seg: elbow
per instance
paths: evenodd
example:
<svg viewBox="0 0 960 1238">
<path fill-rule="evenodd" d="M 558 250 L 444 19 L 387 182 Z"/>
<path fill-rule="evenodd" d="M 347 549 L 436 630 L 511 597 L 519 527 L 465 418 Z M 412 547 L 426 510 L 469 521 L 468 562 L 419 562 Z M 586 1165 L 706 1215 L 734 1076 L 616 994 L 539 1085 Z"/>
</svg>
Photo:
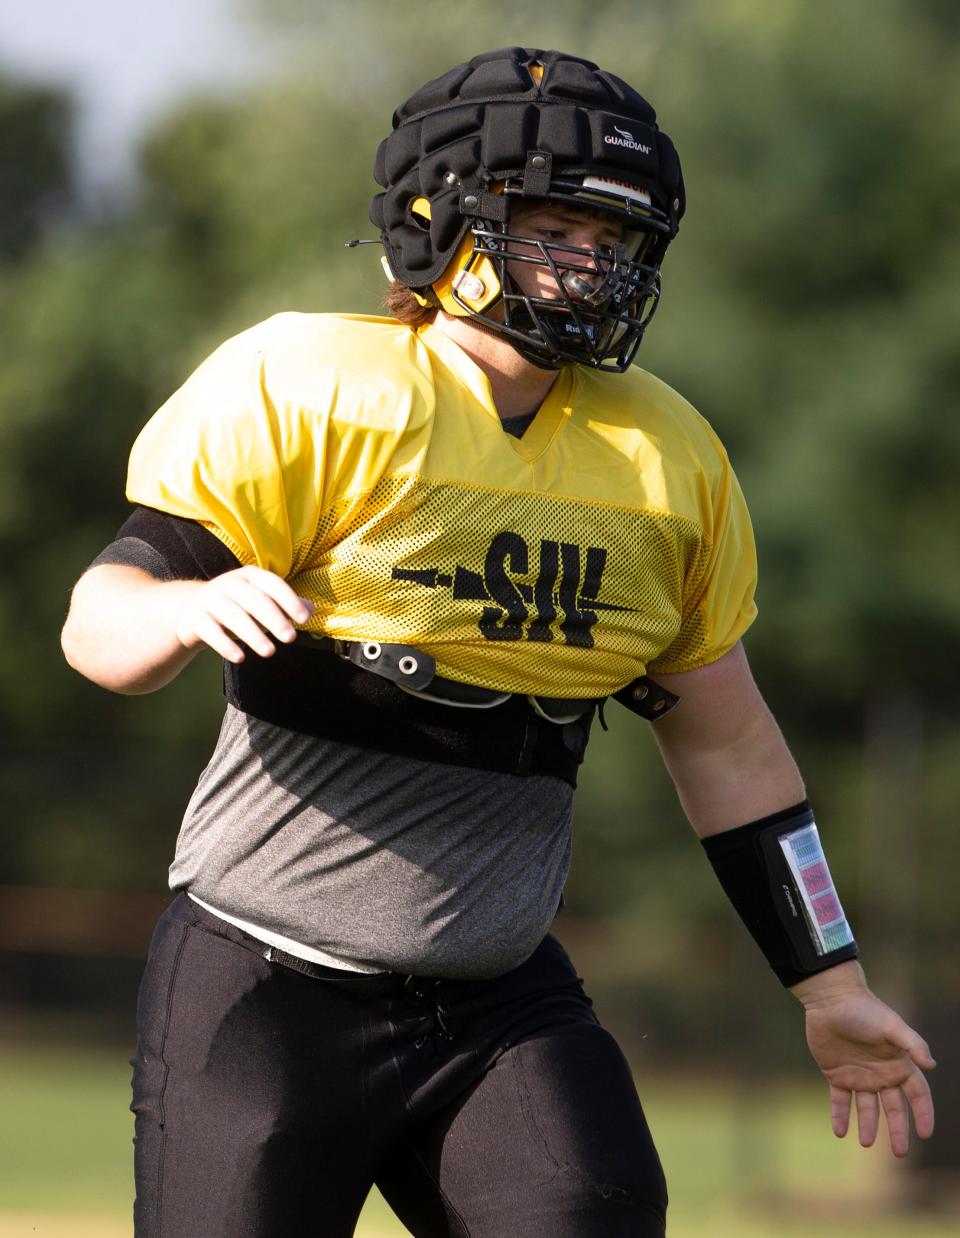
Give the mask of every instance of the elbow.
<svg viewBox="0 0 960 1238">
<path fill-rule="evenodd" d="M 68 619 L 61 633 L 60 642 L 62 653 L 68 666 L 82 676 L 99 686 L 116 691 L 123 691 L 110 682 L 106 682 L 102 669 L 97 666 L 96 661 L 89 656 L 88 648 L 82 640 L 78 638 Z"/>
<path fill-rule="evenodd" d="M 138 569 L 113 565 L 102 565 L 88 571 L 75 586 L 61 636 L 61 646 L 67 665 L 101 688 L 123 695 L 144 695 L 164 687 L 194 658 L 200 646 L 184 647 L 173 632 L 164 608 L 157 608 L 155 588 L 168 589 Z"/>
<path fill-rule="evenodd" d="M 112 660 L 105 660 L 100 653 L 100 642 L 85 636 L 76 621 L 69 615 L 60 634 L 60 645 L 65 661 L 70 668 L 97 686 L 122 695 L 140 695 L 153 690 L 154 686 L 144 681 L 142 677 L 125 673 L 122 667 Z"/>
<path fill-rule="evenodd" d="M 60 635 L 60 646 L 65 660 L 70 668 L 86 676 L 81 644 L 78 640 L 70 615 L 69 614 Z"/>
</svg>

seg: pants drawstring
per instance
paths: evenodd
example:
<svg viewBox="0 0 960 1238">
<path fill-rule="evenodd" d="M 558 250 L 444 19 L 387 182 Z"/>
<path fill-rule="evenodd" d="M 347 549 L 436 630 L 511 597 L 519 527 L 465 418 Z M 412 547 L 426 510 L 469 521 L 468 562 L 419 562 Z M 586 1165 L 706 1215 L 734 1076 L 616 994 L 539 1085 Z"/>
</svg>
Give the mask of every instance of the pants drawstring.
<svg viewBox="0 0 960 1238">
<path fill-rule="evenodd" d="M 404 990 L 409 999 L 415 1004 L 428 1003 L 431 1022 L 429 1029 L 415 1040 L 414 1045 L 417 1050 L 421 1049 L 428 1040 L 432 1040 L 435 1053 L 439 1051 L 439 1041 L 453 1042 L 453 1034 L 447 1021 L 448 1013 L 443 1007 L 440 987 L 443 982 L 438 979 L 426 979 L 410 975 L 404 981 Z"/>
</svg>

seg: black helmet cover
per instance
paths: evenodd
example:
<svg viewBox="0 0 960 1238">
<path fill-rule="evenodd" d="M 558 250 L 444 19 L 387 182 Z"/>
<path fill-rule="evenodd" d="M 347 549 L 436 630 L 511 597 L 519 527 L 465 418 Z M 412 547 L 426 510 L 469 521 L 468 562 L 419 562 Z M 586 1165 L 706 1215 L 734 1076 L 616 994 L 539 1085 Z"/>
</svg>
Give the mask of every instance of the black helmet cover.
<svg viewBox="0 0 960 1238">
<path fill-rule="evenodd" d="M 658 129 L 654 108 L 621 79 L 586 60 L 555 51 L 509 48 L 479 55 L 423 86 L 393 114 L 393 132 L 379 144 L 374 175 L 384 191 L 371 200 L 370 219 L 380 232 L 390 270 L 398 281 L 416 290 L 426 289 L 445 272 L 467 232 L 479 220 L 504 221 L 507 205 L 491 191 L 497 182 L 518 181 L 524 197 L 555 197 L 555 191 L 580 185 L 584 176 L 622 182 L 651 195 L 646 227 L 660 233 L 656 262 L 675 233 L 686 203 L 680 166 L 672 141 Z M 429 202 L 429 223 L 410 212 L 418 198 Z"/>
</svg>

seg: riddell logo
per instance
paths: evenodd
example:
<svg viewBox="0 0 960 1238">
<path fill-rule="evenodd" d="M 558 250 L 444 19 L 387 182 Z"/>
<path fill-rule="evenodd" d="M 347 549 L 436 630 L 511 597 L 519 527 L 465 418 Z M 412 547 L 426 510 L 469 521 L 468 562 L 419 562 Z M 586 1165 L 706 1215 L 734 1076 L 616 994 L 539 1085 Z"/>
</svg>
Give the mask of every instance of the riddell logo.
<svg viewBox="0 0 960 1238">
<path fill-rule="evenodd" d="M 652 148 L 648 145 L 637 142 L 632 134 L 614 125 L 613 127 L 617 136 L 610 134 L 604 136 L 603 141 L 608 144 L 621 146 L 638 151 L 645 154 L 650 154 Z"/>
</svg>

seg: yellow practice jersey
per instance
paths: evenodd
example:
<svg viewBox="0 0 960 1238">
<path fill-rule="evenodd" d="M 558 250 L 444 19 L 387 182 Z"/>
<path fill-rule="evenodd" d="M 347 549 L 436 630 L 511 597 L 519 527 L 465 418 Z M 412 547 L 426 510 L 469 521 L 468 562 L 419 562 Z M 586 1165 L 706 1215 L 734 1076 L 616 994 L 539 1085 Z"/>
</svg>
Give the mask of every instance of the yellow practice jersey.
<svg viewBox="0 0 960 1238">
<path fill-rule="evenodd" d="M 131 501 L 201 522 L 239 558 L 282 575 L 317 607 L 305 628 L 337 638 L 410 644 L 434 656 L 440 676 L 505 691 L 575 699 L 610 695 L 646 671 L 681 672 L 712 662 L 732 646 L 754 619 L 755 551 L 746 505 L 722 446 L 706 422 L 674 391 L 640 368 L 616 375 L 579 367 L 564 369 L 521 440 L 504 433 L 484 373 L 434 323 L 415 332 L 391 319 L 346 315 L 281 314 L 223 344 L 148 422 L 131 452 L 127 494 Z"/>
</svg>

